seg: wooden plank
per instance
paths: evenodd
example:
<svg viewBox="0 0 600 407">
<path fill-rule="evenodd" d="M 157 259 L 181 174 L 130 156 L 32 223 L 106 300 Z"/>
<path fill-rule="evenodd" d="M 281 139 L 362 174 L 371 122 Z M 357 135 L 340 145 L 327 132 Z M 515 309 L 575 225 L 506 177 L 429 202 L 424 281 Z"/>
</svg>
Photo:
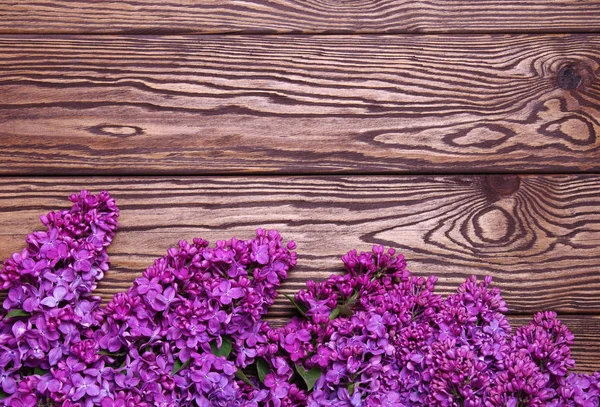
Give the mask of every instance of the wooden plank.
<svg viewBox="0 0 600 407">
<path fill-rule="evenodd" d="M 66 195 L 84 188 L 112 191 L 121 209 L 121 228 L 109 251 L 113 266 L 98 291 L 106 299 L 126 288 L 151 262 L 179 240 L 203 237 L 213 241 L 231 237 L 250 238 L 257 227 L 276 228 L 286 237 L 298 241 L 299 264 L 283 287 L 283 292 L 292 293 L 303 287 L 306 279 L 322 279 L 341 270 L 340 257 L 350 249 L 369 250 L 374 243 L 398 248 L 407 257 L 411 271 L 423 275 L 436 274 L 440 279 L 438 287 L 442 294 L 452 293 L 468 274 L 492 275 L 503 292 L 512 313 L 533 313 L 542 309 L 551 309 L 564 313 L 600 313 L 600 176 L 506 176 L 327 177 L 282 177 L 122 178 L 0 178 L 0 259 L 22 247 L 25 235 L 39 227 L 38 218 L 41 213 L 66 207 Z M 271 311 L 274 316 L 289 316 L 288 302 L 282 297 Z"/>
<path fill-rule="evenodd" d="M 330 173 L 533 172 L 600 171 L 600 80 L 600 35 L 524 36 L 336 36 L 314 37 L 281 36 L 121 37 L 0 37 L 0 174 L 211 174 L 234 173 Z"/>
<path fill-rule="evenodd" d="M 383 1 L 363 0 L 348 2 L 331 1 L 313 2 L 294 0 L 260 0 L 251 2 L 235 0 L 171 0 L 167 2 L 152 0 L 128 0 L 116 2 L 73 0 L 39 0 L 15 1 L 1 0 L 0 5 L 0 33 L 262 33 L 408 33 L 507 32 L 561 32 L 600 31 L 600 3 L 596 0 L 527 0 L 523 1 L 453 0 L 417 0 Z"/>
</svg>

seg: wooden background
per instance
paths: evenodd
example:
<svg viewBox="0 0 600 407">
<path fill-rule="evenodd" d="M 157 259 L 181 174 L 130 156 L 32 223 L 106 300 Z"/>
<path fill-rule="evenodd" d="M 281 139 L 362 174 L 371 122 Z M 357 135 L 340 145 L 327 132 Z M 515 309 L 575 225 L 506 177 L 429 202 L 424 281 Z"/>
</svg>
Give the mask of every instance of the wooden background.
<svg viewBox="0 0 600 407">
<path fill-rule="evenodd" d="M 67 207 L 66 195 L 82 189 L 111 191 L 121 208 L 121 228 L 109 252 L 113 266 L 98 290 L 105 299 L 126 288 L 141 271 L 180 239 L 250 237 L 257 227 L 275 228 L 298 243 L 299 264 L 282 290 L 292 294 L 309 278 L 320 279 L 340 270 L 339 257 L 351 248 L 367 250 L 374 244 L 393 246 L 405 253 L 414 274 L 439 276 L 439 291 L 447 295 L 469 274 L 492 275 L 508 302 L 514 327 L 523 324 L 538 309 L 555 309 L 576 335 L 575 355 L 579 372 L 600 371 L 600 78 L 600 0 L 376 0 L 168 1 L 0 0 L 0 258 L 22 248 L 25 235 L 39 227 L 39 213 Z M 279 323 L 293 312 L 283 299 L 272 310 Z"/>
</svg>

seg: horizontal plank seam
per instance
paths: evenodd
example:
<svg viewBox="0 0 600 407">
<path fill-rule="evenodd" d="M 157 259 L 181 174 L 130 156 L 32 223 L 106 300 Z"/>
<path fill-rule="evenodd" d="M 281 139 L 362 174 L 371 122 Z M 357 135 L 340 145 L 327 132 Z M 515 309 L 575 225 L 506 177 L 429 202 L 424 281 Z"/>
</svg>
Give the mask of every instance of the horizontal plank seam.
<svg viewBox="0 0 600 407">
<path fill-rule="evenodd" d="M 328 178 L 347 177 L 391 177 L 444 176 L 472 176 L 505 175 L 554 176 L 577 175 L 600 176 L 600 172 L 594 171 L 551 171 L 547 172 L 541 171 L 503 171 L 483 172 L 479 171 L 467 172 L 453 172 L 440 170 L 436 172 L 405 172 L 397 171 L 375 172 L 321 172 L 317 171 L 305 172 L 238 172 L 216 173 L 209 172 L 199 173 L 172 172 L 166 173 L 157 172 L 153 173 L 120 172 L 108 173 L 97 172 L 91 173 L 65 174 L 39 174 L 33 173 L 13 174 L 0 174 L 0 179 L 38 179 L 67 178 L 71 179 L 84 178 L 90 178 L 94 179 L 115 177 L 122 178 L 172 178 L 176 177 L 211 178 L 219 177 L 226 178 L 237 178 L 242 177 L 263 178 L 293 177 L 297 178 L 314 177 Z"/>
<path fill-rule="evenodd" d="M 562 312 L 557 312 L 559 320 L 561 316 L 572 318 L 570 317 L 581 317 L 586 319 L 590 319 L 590 317 L 600 317 L 600 313 L 589 312 L 589 313 L 583 311 L 573 312 L 564 312 L 560 311 Z M 509 311 L 505 314 L 510 317 L 520 317 L 524 318 L 529 317 L 533 317 L 534 314 L 530 313 L 522 312 L 517 312 L 513 313 Z"/>
<path fill-rule="evenodd" d="M 116 36 L 145 37 L 149 38 L 154 37 L 184 36 L 195 37 L 229 37 L 233 36 L 254 37 L 304 37 L 365 36 L 409 36 L 413 37 L 424 36 L 446 36 L 450 37 L 461 36 L 490 35 L 523 35 L 536 36 L 589 35 L 600 34 L 600 28 L 591 30 L 541 31 L 471 31 L 463 32 L 441 31 L 412 32 L 406 31 L 382 31 L 348 32 L 341 31 L 337 32 L 280 32 L 249 32 L 241 31 L 206 33 L 200 33 L 196 31 L 165 31 L 161 30 L 143 31 L 84 32 L 78 31 L 70 33 L 50 31 L 34 32 L 0 32 L 0 37 L 38 37 L 42 36 L 65 37 L 105 37 Z"/>
<path fill-rule="evenodd" d="M 600 314 L 596 313 L 592 313 L 576 312 L 572 313 L 564 312 L 558 312 L 558 318 L 564 317 L 568 317 L 569 319 L 573 318 L 592 319 L 589 317 L 599 317 L 600 319 Z M 525 312 L 513 313 L 509 312 L 505 314 L 510 318 L 532 318 L 536 313 L 523 313 Z M 277 320 L 292 318 L 290 317 L 296 314 L 290 314 L 290 316 L 268 316 L 268 314 L 266 319 L 279 319 Z"/>
<path fill-rule="evenodd" d="M 583 28 L 575 30 L 548 31 L 538 30 L 525 31 L 521 30 L 477 30 L 460 32 L 436 30 L 418 32 L 401 30 L 379 31 L 365 31 L 353 32 L 341 30 L 337 31 L 278 32 L 258 31 L 240 31 L 205 33 L 187 30 L 140 30 L 103 32 L 89 31 L 75 31 L 71 33 L 60 31 L 8 32 L 1 32 L 0 36 L 64 36 L 96 36 L 100 37 L 113 36 L 142 36 L 147 37 L 158 36 L 162 37 L 171 36 L 256 36 L 266 37 L 289 36 L 309 37 L 346 36 L 370 36 L 387 35 L 420 36 L 432 35 L 441 36 L 502 35 L 585 35 L 600 33 L 600 28 L 596 29 Z"/>
</svg>

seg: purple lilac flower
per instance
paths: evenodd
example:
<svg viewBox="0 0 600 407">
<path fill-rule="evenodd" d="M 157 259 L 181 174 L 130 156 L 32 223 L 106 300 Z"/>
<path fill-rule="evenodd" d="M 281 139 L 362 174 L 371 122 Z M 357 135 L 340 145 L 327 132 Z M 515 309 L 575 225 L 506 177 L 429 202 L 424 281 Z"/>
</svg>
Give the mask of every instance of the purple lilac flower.
<svg viewBox="0 0 600 407">
<path fill-rule="evenodd" d="M 100 299 L 91 295 L 108 264 L 106 249 L 117 227 L 118 210 L 112 198 L 104 192 L 94 196 L 83 190 L 79 195 L 70 196 L 73 205 L 71 209 L 40 216 L 48 231 L 30 234 L 26 239 L 27 247 L 4 262 L 0 272 L 0 284 L 9 290 L 9 294 L 3 304 L 4 311 L 18 313 L 14 318 L 0 318 L 0 336 L 4 338 L 0 362 L 4 370 L 7 397 L 0 401 L 0 405 L 36 405 L 38 400 L 54 399 L 57 406 L 74 386 L 66 378 L 71 377 L 78 381 L 77 370 L 70 369 L 63 377 L 60 372 L 71 362 L 70 349 L 85 341 L 97 325 L 101 314 Z M 97 248 L 90 248 L 87 241 L 89 234 L 98 227 L 104 231 L 104 241 Z M 53 395 L 64 389 L 63 396 Z M 76 268 L 69 268 L 67 264 L 76 264 Z"/>
<path fill-rule="evenodd" d="M 165 256 L 156 260 L 126 293 L 118 293 L 106 308 L 105 320 L 94 334 L 101 351 L 124 359 L 127 368 L 114 374 L 114 391 L 126 391 L 135 388 L 144 394 L 143 400 L 149 403 L 178 403 L 177 405 L 251 406 L 270 397 L 264 389 L 250 386 L 234 376 L 238 369 L 231 361 L 235 361 L 243 368 L 255 363 L 259 347 L 266 342 L 263 332 L 264 324 L 261 320 L 268 306 L 275 301 L 276 289 L 296 261 L 292 243 L 284 244 L 279 233 L 258 230 L 255 239 L 243 241 L 236 239 L 217 242 L 215 248 L 209 248 L 206 240 L 196 239 L 191 243 L 182 241 Z M 213 351 L 228 348 L 228 359 L 215 357 Z M 138 351 L 134 344 L 147 344 Z M 255 255 L 253 250 L 262 247 L 261 253 Z M 161 394 L 160 400 L 149 394 Z M 157 359 L 158 350 L 165 358 Z M 292 373 L 291 369 L 286 379 L 290 380 Z M 268 273 L 263 273 L 262 268 L 268 268 Z"/>
</svg>

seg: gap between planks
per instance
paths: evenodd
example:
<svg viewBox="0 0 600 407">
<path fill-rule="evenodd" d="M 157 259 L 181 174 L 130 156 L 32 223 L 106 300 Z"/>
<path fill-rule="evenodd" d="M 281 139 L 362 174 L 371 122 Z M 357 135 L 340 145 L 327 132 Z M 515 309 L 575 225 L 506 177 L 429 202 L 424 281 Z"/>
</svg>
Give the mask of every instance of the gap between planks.
<svg viewBox="0 0 600 407">
<path fill-rule="evenodd" d="M 103 33 L 245 33 L 249 34 L 290 33 L 322 34 L 333 33 L 422 33 L 493 32 L 571 32 L 600 30 L 600 7 L 596 1 L 559 0 L 493 1 L 479 0 L 458 0 L 450 2 L 441 0 L 405 0 L 386 2 L 371 0 L 358 0 L 347 4 L 337 1 L 317 1 L 261 0 L 250 2 L 226 0 L 203 0 L 199 2 L 176 0 L 160 4 L 150 0 L 122 1 L 118 3 L 75 0 L 31 0 L 16 2 L 1 0 L 0 5 L 0 33 L 42 33 L 47 32 L 80 33 L 88 32 Z"/>
</svg>

